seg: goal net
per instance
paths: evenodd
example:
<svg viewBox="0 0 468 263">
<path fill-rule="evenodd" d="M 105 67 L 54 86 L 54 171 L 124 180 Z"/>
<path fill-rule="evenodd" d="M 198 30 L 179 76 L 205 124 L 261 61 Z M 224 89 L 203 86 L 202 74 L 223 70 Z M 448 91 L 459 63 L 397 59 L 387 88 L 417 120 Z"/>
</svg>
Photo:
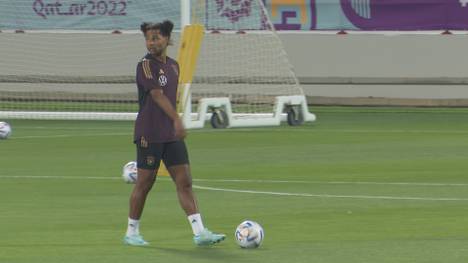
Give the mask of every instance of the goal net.
<svg viewBox="0 0 468 263">
<path fill-rule="evenodd" d="M 0 1 L 0 78 L 0 116 L 11 118 L 110 119 L 134 119 L 138 108 L 135 80 L 136 64 L 146 51 L 142 35 L 138 30 L 141 22 L 171 19 L 176 26 L 173 36 L 173 46 L 169 48 L 169 56 L 177 58 L 181 27 L 181 2 L 174 0 L 143 0 L 139 1 L 115 0 L 88 1 L 82 0 L 35 0 L 18 0 L 14 1 Z M 272 114 L 276 96 L 302 95 L 303 93 L 280 41 L 273 28 L 262 0 L 190 0 L 190 22 L 203 24 L 206 29 L 191 88 L 191 106 L 195 113 L 200 98 L 226 97 L 230 100 L 233 113 L 251 115 Z"/>
</svg>

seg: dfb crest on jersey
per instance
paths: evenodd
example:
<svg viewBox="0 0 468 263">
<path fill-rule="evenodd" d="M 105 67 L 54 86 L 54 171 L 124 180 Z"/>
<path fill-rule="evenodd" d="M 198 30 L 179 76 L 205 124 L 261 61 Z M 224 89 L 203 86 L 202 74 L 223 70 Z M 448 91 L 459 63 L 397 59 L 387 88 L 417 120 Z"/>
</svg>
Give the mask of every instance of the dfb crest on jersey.
<svg viewBox="0 0 468 263">
<path fill-rule="evenodd" d="M 218 13 L 220 16 L 228 18 L 232 23 L 238 22 L 240 18 L 250 16 L 251 13 L 252 3 L 253 0 L 216 0 L 217 9 Z"/>
<path fill-rule="evenodd" d="M 160 75 L 158 79 L 159 85 L 162 87 L 166 85 L 167 83 L 167 77 L 164 75 Z"/>
</svg>

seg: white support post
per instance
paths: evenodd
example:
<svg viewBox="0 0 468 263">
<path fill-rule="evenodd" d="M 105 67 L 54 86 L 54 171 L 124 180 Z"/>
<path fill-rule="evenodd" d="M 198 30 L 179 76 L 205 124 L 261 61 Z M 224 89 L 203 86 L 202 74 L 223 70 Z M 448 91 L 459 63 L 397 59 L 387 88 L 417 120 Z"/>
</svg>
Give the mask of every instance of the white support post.
<svg viewBox="0 0 468 263">
<path fill-rule="evenodd" d="M 186 83 L 184 87 L 182 96 L 181 97 L 184 104 L 183 107 L 183 118 L 182 120 L 186 128 L 190 128 L 191 127 L 192 115 L 192 107 L 190 87 L 191 85 L 190 83 Z"/>
<path fill-rule="evenodd" d="M 191 9 L 190 0 L 181 0 L 181 31 L 183 31 L 184 27 L 190 24 L 191 22 Z"/>
</svg>

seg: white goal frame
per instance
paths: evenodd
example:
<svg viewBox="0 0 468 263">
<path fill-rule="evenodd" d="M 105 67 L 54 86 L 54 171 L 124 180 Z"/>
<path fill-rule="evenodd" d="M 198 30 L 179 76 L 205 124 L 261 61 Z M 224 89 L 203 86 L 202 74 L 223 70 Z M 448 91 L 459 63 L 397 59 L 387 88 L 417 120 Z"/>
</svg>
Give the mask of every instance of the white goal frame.
<svg viewBox="0 0 468 263">
<path fill-rule="evenodd" d="M 206 121 L 210 120 L 213 116 L 212 109 L 221 109 L 226 113 L 227 119 L 225 124 L 225 128 L 238 127 L 279 126 L 282 121 L 286 121 L 288 116 L 284 111 L 289 107 L 297 107 L 302 118 L 299 122 L 312 122 L 316 120 L 315 114 L 309 112 L 306 98 L 304 95 L 284 96 L 276 96 L 272 114 L 258 113 L 243 114 L 241 113 L 233 113 L 229 97 L 201 98 L 198 103 L 198 110 L 195 114 L 192 111 L 190 83 L 189 82 L 183 90 L 189 90 L 188 94 L 183 94 L 184 100 L 187 104 L 183 106 L 184 111 L 182 115 L 184 126 L 188 129 L 203 128 Z M 191 24 L 191 0 L 181 0 L 181 28 Z M 262 7 L 264 8 L 262 0 L 258 0 Z M 270 25 L 273 30 L 273 34 L 276 34 L 273 25 Z M 300 86 L 296 78 L 297 85 Z"/>
</svg>

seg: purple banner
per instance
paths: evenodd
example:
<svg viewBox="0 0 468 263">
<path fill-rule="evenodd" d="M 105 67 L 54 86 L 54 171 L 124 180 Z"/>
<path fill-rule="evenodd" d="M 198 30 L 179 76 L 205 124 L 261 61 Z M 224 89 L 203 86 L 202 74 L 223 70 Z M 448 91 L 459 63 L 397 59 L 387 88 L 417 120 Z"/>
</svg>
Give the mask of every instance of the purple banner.
<svg viewBox="0 0 468 263">
<path fill-rule="evenodd" d="M 447 29 L 458 30 L 463 30 L 468 29 L 468 0 L 340 0 L 342 9 L 345 15 L 350 22 L 359 29 L 366 30 L 443 30 Z"/>
</svg>

